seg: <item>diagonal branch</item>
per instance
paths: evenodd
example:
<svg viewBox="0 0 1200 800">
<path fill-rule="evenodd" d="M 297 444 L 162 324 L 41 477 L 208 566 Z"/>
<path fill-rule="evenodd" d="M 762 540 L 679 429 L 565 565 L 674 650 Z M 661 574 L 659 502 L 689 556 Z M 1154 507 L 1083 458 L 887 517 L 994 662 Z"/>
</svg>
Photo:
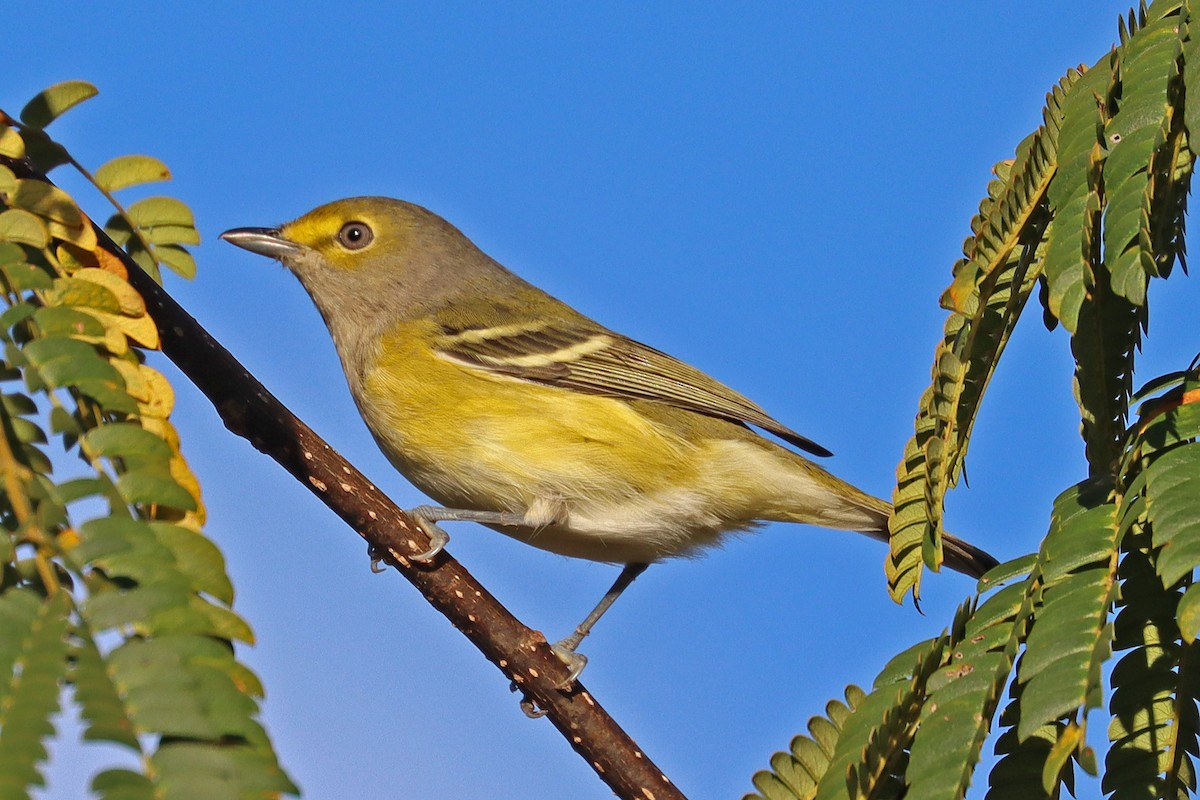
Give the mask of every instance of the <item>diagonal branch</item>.
<svg viewBox="0 0 1200 800">
<path fill-rule="evenodd" d="M 683 795 L 578 681 L 569 693 L 555 687 L 567 678 L 567 670 L 540 633 L 520 623 L 458 562 L 443 551 L 429 565 L 412 562 L 405 556 L 426 551 L 431 543 L 420 527 L 268 391 L 192 317 L 93 222 L 100 248 L 119 258 L 129 272 L 129 282 L 141 293 L 161 335 L 163 351 L 213 404 L 227 428 L 275 460 L 335 512 L 457 628 L 547 717 L 619 798 L 643 800 L 685 800 Z M 27 162 L 0 156 L 0 162 L 20 177 L 51 181 Z"/>
</svg>

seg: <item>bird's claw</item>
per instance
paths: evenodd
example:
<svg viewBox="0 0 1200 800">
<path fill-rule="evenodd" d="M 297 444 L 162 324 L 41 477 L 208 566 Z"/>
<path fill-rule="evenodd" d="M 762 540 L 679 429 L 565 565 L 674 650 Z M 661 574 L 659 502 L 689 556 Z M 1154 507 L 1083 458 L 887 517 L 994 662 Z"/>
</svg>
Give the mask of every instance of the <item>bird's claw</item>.
<svg viewBox="0 0 1200 800">
<path fill-rule="evenodd" d="M 575 684 L 587 664 L 587 657 L 575 651 L 573 647 L 560 642 L 551 645 L 552 650 L 568 669 L 568 676 L 560 682 L 555 686 L 561 691 L 569 691 Z"/>
<path fill-rule="evenodd" d="M 431 562 L 438 554 L 442 552 L 449 541 L 449 536 L 437 525 L 419 516 L 415 516 L 417 523 L 430 539 L 430 547 L 419 553 L 403 556 L 410 561 L 423 564 Z M 368 545 L 368 555 L 371 559 L 370 568 L 373 573 L 378 574 L 386 571 L 386 567 L 382 566 L 385 559 L 384 551 L 373 545 Z"/>
<path fill-rule="evenodd" d="M 417 515 L 414 518 L 430 539 L 430 547 L 423 552 L 406 556 L 411 561 L 424 564 L 431 562 L 438 554 L 442 552 L 449 541 L 449 535 L 436 524 Z"/>
<path fill-rule="evenodd" d="M 375 574 L 379 574 L 386 571 L 386 567 L 382 566 L 384 559 L 380 550 L 373 545 L 368 545 L 367 551 L 370 559 L 370 570 Z"/>
<path fill-rule="evenodd" d="M 529 719 L 536 719 L 547 715 L 548 711 L 539 707 L 534 699 L 525 693 L 519 704 L 522 711 Z M 523 691 L 514 680 L 509 687 L 511 692 L 515 693 Z"/>
</svg>

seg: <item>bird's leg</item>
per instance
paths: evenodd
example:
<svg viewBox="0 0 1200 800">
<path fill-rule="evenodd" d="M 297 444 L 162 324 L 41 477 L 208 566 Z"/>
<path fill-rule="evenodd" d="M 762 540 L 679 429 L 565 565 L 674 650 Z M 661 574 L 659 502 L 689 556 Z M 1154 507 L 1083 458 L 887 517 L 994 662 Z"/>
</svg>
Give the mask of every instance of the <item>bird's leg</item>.
<svg viewBox="0 0 1200 800">
<path fill-rule="evenodd" d="M 647 569 L 648 563 L 632 563 L 626 565 L 610 588 L 593 609 L 569 636 L 552 645 L 553 650 L 569 669 L 569 674 L 566 680 L 560 684 L 559 689 L 568 689 L 577 680 L 587 663 L 586 657 L 576 651 L 579 645 L 596 623 L 638 576 Z"/>
<path fill-rule="evenodd" d="M 449 541 L 449 535 L 435 522 L 442 521 L 471 521 L 483 524 L 500 525 L 525 525 L 525 515 L 507 512 L 495 512 L 445 508 L 436 506 L 422 505 L 411 509 L 405 512 L 416 521 L 429 537 L 431 542 L 430 547 L 422 553 L 406 556 L 409 560 L 420 563 L 429 563 L 441 552 Z M 384 571 L 379 565 L 382 559 L 373 547 L 368 547 L 368 554 L 371 558 L 371 570 L 376 573 Z"/>
</svg>

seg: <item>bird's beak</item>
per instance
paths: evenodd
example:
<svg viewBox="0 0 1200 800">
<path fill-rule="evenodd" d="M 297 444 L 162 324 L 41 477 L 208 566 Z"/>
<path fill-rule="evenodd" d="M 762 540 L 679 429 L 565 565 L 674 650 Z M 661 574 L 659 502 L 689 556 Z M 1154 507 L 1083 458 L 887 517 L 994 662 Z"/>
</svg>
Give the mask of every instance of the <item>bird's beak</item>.
<svg viewBox="0 0 1200 800">
<path fill-rule="evenodd" d="M 220 238 L 254 253 L 278 260 L 297 257 L 303 253 L 303 247 L 284 238 L 278 229 L 246 227 L 228 230 L 221 234 Z"/>
</svg>

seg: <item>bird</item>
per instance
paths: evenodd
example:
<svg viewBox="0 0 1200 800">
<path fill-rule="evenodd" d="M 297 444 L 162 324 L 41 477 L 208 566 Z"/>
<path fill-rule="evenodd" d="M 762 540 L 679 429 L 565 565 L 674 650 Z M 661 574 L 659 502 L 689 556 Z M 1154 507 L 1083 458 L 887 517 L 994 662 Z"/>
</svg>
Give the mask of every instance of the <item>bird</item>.
<svg viewBox="0 0 1200 800">
<path fill-rule="evenodd" d="M 351 197 L 323 205 L 279 227 L 238 227 L 220 234 L 226 242 L 281 262 L 300 281 L 326 323 L 358 410 L 378 445 L 396 469 L 435 503 L 411 509 L 433 544 L 413 560 L 431 561 L 449 540 L 438 522 L 474 520 L 537 548 L 568 556 L 624 566 L 613 585 L 575 630 L 552 647 L 569 668 L 568 687 L 587 663 L 578 646 L 616 599 L 650 564 L 707 550 L 727 536 L 771 522 L 792 522 L 853 531 L 887 542 L 891 505 L 830 474 L 811 459 L 832 453 L 774 418 L 756 403 L 685 362 L 604 326 L 524 280 L 487 255 L 451 223 L 417 204 L 385 197 Z M 984 551 L 949 534 L 943 536 L 945 566 L 978 579 L 998 562 Z"/>
</svg>

